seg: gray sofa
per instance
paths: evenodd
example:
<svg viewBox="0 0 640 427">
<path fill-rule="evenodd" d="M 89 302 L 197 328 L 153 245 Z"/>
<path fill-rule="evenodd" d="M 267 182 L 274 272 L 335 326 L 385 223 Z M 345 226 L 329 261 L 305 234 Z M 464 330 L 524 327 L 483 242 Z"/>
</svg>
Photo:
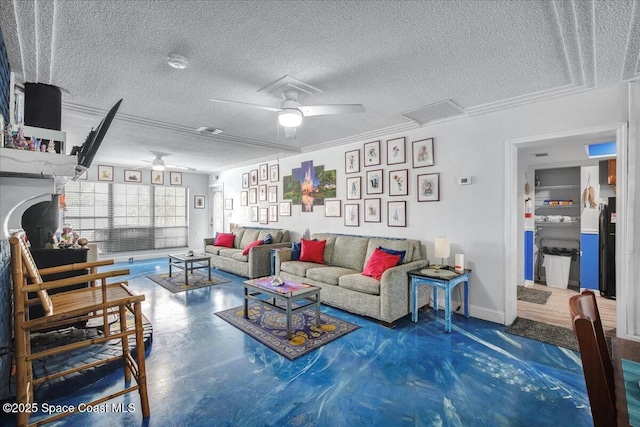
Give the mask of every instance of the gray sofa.
<svg viewBox="0 0 640 427">
<path fill-rule="evenodd" d="M 291 250 L 280 250 L 275 253 L 275 273 L 285 279 L 307 283 L 321 288 L 320 294 L 322 303 L 350 312 L 379 320 L 388 326 L 393 326 L 395 321 L 411 312 L 411 299 L 407 271 L 427 266 L 426 251 L 420 241 L 408 239 L 396 239 L 324 233 L 313 233 L 312 238 L 326 241 L 324 256 L 324 264 L 291 260 Z M 389 249 L 407 251 L 402 265 L 391 268 L 385 271 L 379 280 L 361 274 L 374 250 L 380 246 Z M 419 308 L 429 303 L 428 287 L 419 287 Z"/>
<path fill-rule="evenodd" d="M 233 248 L 214 246 L 215 238 L 204 238 L 204 247 L 205 253 L 211 256 L 211 265 L 215 268 L 248 278 L 253 278 L 271 275 L 271 262 L 270 253 L 272 249 L 290 246 L 288 230 L 238 226 L 231 231 L 235 236 Z M 273 243 L 252 247 L 247 255 L 242 254 L 245 247 L 250 243 L 256 240 L 265 238 L 267 234 L 271 234 Z"/>
</svg>

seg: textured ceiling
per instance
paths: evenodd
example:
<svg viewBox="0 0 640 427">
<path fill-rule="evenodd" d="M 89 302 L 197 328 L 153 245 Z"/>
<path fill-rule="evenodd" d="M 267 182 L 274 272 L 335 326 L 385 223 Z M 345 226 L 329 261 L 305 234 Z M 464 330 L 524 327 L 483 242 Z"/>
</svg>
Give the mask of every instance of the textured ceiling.
<svg viewBox="0 0 640 427">
<path fill-rule="evenodd" d="M 469 116 L 640 78 L 640 1 L 616 1 L 371 1 L 140 1 L 0 0 L 0 23 L 12 68 L 19 82 L 40 82 L 63 88 L 63 127 L 72 145 L 79 145 L 117 99 L 124 98 L 120 111 L 94 161 L 129 167 L 149 166 L 153 151 L 173 153 L 166 163 L 190 166 L 205 174 L 303 151 L 310 151 L 414 128 L 421 125 L 402 114 L 450 99 Z M 367 107 L 364 114 L 306 117 L 293 140 L 286 138 L 275 113 L 247 106 L 209 102 L 210 97 L 278 107 L 280 100 L 259 90 L 287 74 L 323 91 L 300 99 L 303 105 L 359 103 Z M 168 67 L 166 57 L 173 52 L 185 56 L 190 63 L 184 71 Z M 225 130 L 220 136 L 201 136 L 193 131 L 203 125 Z"/>
</svg>

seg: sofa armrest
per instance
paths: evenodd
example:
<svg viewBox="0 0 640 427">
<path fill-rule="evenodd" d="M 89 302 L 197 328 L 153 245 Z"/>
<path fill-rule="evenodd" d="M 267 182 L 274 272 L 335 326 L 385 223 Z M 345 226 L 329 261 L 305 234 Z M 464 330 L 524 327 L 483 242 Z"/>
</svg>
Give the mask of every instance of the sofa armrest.
<svg viewBox="0 0 640 427">
<path fill-rule="evenodd" d="M 213 238 L 204 238 L 204 247 L 206 247 L 208 245 L 214 245 L 215 239 Z"/>
<path fill-rule="evenodd" d="M 408 274 L 409 271 L 428 266 L 428 260 L 422 260 L 414 261 L 391 268 L 385 271 L 382 276 L 380 282 L 381 308 L 381 314 L 383 318 L 393 319 L 397 319 L 405 315 L 411 311 L 410 302 L 411 303 Z"/>
<path fill-rule="evenodd" d="M 251 248 L 248 254 L 249 272 L 250 278 L 269 276 L 271 273 L 271 251 L 274 249 L 289 247 L 290 243 L 277 243 L 275 244 L 271 244 L 255 246 Z"/>
<path fill-rule="evenodd" d="M 276 252 L 275 255 L 275 275 L 279 275 L 281 271 L 280 265 L 284 262 L 291 261 L 292 253 L 292 251 L 290 245 L 286 249 L 282 249 Z"/>
</svg>

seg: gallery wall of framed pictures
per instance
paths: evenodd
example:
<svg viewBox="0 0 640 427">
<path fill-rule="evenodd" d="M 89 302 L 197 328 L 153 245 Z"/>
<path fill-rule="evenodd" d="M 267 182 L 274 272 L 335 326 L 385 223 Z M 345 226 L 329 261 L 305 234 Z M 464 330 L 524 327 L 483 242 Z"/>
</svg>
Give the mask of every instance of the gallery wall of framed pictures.
<svg viewBox="0 0 640 427">
<path fill-rule="evenodd" d="M 365 223 L 393 227 L 408 227 L 407 211 L 411 203 L 436 202 L 440 200 L 440 172 L 429 172 L 428 168 L 435 166 L 435 141 L 434 137 L 411 140 L 404 136 L 382 140 L 366 141 L 362 145 L 344 151 L 344 163 L 341 181 L 333 170 L 332 180 L 327 181 L 325 167 L 316 165 L 311 161 L 304 161 L 290 172 L 281 170 L 279 163 L 263 163 L 241 173 L 240 207 L 248 208 L 251 221 L 267 224 L 292 216 L 293 212 L 302 214 L 314 211 L 314 203 L 305 203 L 306 194 L 322 194 L 324 218 L 342 218 L 345 227 L 357 227 Z M 313 183 L 312 192 L 296 191 L 297 187 L 303 188 L 305 178 Z M 322 182 L 325 187 L 316 189 L 317 182 Z M 325 188 L 334 188 L 332 193 L 324 193 Z"/>
</svg>

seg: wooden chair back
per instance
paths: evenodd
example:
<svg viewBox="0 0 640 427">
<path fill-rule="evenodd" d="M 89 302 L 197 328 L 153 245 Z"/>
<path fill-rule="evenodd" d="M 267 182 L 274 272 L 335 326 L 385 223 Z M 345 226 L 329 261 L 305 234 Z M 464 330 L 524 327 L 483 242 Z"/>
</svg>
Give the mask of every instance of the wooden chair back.
<svg viewBox="0 0 640 427">
<path fill-rule="evenodd" d="M 24 231 L 17 231 L 11 235 L 17 239 L 11 240 L 19 244 L 11 245 L 12 251 L 12 259 L 16 260 L 20 259 L 22 261 L 18 267 L 23 276 L 22 285 L 41 285 L 43 281 L 38 269 L 29 249 L 26 245 Z M 36 291 L 38 297 L 46 315 L 52 314 L 52 303 L 47 291 L 43 289 Z M 18 299 L 21 301 L 24 299 L 25 306 L 28 302 L 24 294 L 20 289 L 16 289 L 16 293 L 19 292 L 22 296 Z M 14 254 L 15 249 L 19 252 Z"/>
<path fill-rule="evenodd" d="M 569 309 L 572 319 L 573 327 L 579 346 L 585 380 L 591 407 L 592 415 L 595 427 L 616 425 L 615 391 L 613 365 L 609 353 L 594 293 L 590 291 L 583 291 L 582 294 L 571 297 L 569 301 Z"/>
</svg>

